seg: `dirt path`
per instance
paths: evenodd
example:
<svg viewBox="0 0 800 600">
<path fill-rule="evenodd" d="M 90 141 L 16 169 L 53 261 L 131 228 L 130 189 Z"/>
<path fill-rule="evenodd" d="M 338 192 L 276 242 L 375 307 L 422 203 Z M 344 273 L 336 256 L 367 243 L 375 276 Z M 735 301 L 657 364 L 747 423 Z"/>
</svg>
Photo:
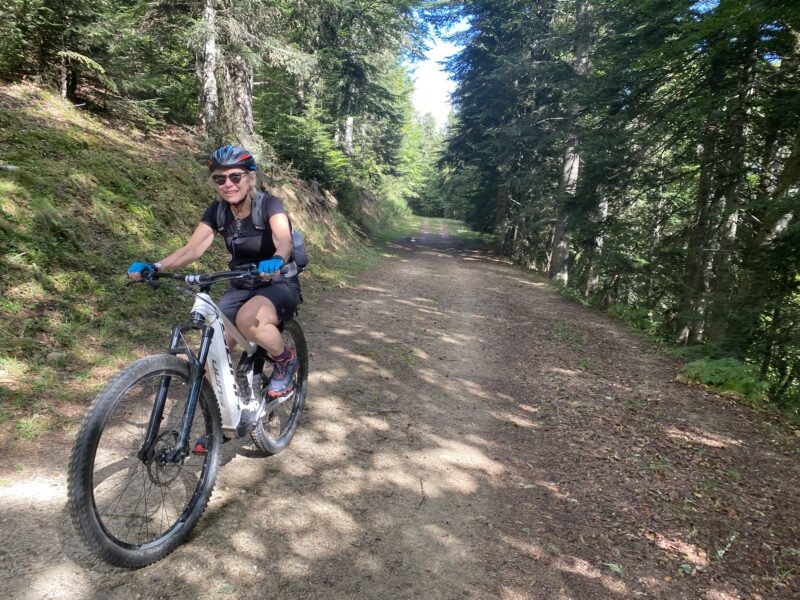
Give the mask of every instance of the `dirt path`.
<svg viewBox="0 0 800 600">
<path fill-rule="evenodd" d="M 354 288 L 327 293 L 303 310 L 302 321 L 312 348 L 312 387 L 307 409 L 293 444 L 283 454 L 265 460 L 248 445 L 230 443 L 210 507 L 188 542 L 161 563 L 136 572 L 119 571 L 93 561 L 80 546 L 64 511 L 67 444 L 53 444 L 51 453 L 22 459 L 22 472 L 5 475 L 0 490 L 0 595 L 4 598 L 565 598 L 790 598 L 799 596 L 798 462 L 795 444 L 732 402 L 675 382 L 677 364 L 602 315 L 560 298 L 548 285 L 477 252 L 459 247 L 433 222 L 418 237 L 401 244 L 381 268 L 365 274 Z"/>
</svg>

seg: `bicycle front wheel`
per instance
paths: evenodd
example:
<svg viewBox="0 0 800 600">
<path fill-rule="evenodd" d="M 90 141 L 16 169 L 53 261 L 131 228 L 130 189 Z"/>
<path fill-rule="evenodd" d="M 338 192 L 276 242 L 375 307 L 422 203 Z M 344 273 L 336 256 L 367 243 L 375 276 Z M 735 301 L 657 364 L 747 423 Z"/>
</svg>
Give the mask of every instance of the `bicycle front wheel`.
<svg viewBox="0 0 800 600">
<path fill-rule="evenodd" d="M 159 460 L 175 447 L 179 437 L 190 385 L 190 367 L 186 361 L 170 355 L 156 355 L 139 360 L 121 371 L 93 402 L 81 427 L 72 451 L 68 480 L 69 510 L 78 532 L 93 552 L 108 563 L 129 568 L 139 568 L 159 560 L 174 550 L 193 528 L 207 506 L 219 466 L 222 437 L 220 413 L 210 386 L 204 381 L 190 430 L 189 444 L 192 448 L 201 437 L 205 437 L 205 452 L 192 454 L 178 462 Z M 152 459 L 144 461 L 137 456 L 144 442 L 155 399 L 162 382 L 168 384 L 167 396 Z"/>
<path fill-rule="evenodd" d="M 256 446 L 266 454 L 273 455 L 285 449 L 293 437 L 306 399 L 309 369 L 308 364 L 308 350 L 304 334 L 299 324 L 292 319 L 286 323 L 283 329 L 282 336 L 287 347 L 294 350 L 299 360 L 299 368 L 294 377 L 293 390 L 286 400 L 265 414 L 251 433 L 251 437 Z M 272 372 L 272 363 L 265 362 L 262 377 L 263 387 L 260 393 L 264 394 Z"/>
</svg>

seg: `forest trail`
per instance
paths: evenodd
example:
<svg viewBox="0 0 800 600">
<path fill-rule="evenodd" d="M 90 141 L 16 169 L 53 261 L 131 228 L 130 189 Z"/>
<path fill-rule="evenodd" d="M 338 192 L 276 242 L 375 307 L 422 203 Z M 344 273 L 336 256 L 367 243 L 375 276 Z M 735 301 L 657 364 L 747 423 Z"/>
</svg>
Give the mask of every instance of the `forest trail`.
<svg viewBox="0 0 800 600">
<path fill-rule="evenodd" d="M 285 453 L 266 460 L 248 444 L 229 443 L 210 507 L 187 542 L 159 564 L 134 572 L 112 569 L 91 559 L 78 541 L 65 512 L 65 472 L 69 439 L 45 453 L 22 458 L 24 471 L 5 475 L 0 490 L 0 595 L 4 598 L 523 598 L 564 599 L 619 598 L 710 599 L 797 597 L 800 550 L 797 538 L 800 470 L 794 442 L 766 429 L 762 419 L 728 400 L 675 381 L 678 363 L 604 315 L 565 300 L 546 283 L 460 244 L 430 221 L 418 235 L 397 244 L 394 255 L 349 288 L 324 293 L 300 312 L 312 352 L 310 397 L 296 437 Z"/>
</svg>

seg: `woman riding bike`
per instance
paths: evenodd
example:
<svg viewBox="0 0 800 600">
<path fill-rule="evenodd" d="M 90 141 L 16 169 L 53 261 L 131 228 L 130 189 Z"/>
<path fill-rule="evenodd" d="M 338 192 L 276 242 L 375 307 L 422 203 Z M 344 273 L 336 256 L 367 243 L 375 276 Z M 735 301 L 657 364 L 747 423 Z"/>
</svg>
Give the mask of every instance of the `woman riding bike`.
<svg viewBox="0 0 800 600">
<path fill-rule="evenodd" d="M 191 237 L 183 247 L 155 263 L 134 262 L 128 269 L 128 276 L 135 280 L 141 279 L 144 270 L 174 270 L 198 260 L 212 244 L 216 231 L 223 235 L 227 249 L 231 254 L 230 269 L 235 270 L 249 264 L 257 264 L 261 281 L 249 282 L 234 280 L 217 305 L 246 338 L 267 350 L 276 363 L 268 390 L 268 395 L 273 398 L 283 396 L 292 390 L 294 376 L 299 367 L 298 357 L 285 345 L 279 329 L 280 323 L 293 317 L 301 300 L 298 275 L 282 276 L 279 270 L 292 259 L 292 237 L 289 219 L 280 200 L 267 193 L 259 199 L 259 214 L 254 214 L 253 208 L 256 201 L 256 164 L 252 153 L 240 146 L 228 145 L 215 150 L 208 159 L 209 175 L 219 197 L 206 210 Z M 228 335 L 229 349 L 235 343 Z"/>
</svg>

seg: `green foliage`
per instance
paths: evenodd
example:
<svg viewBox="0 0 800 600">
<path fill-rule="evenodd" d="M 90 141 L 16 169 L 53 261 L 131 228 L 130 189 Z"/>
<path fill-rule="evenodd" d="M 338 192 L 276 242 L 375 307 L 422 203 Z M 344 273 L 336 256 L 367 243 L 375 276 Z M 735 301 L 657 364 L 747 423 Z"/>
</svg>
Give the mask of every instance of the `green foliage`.
<svg viewBox="0 0 800 600">
<path fill-rule="evenodd" d="M 571 287 L 562 284 L 556 283 L 555 286 L 556 288 L 563 297 L 569 300 L 583 304 L 586 304 L 585 298 L 583 298 L 579 291 Z"/>
<path fill-rule="evenodd" d="M 689 346 L 679 346 L 670 349 L 670 353 L 680 358 L 692 361 L 704 358 L 720 358 L 720 355 L 711 348 L 705 345 L 691 345 Z"/>
<path fill-rule="evenodd" d="M 429 113 L 421 117 L 417 117 L 407 120 L 401 151 L 401 171 L 406 184 L 404 195 L 411 209 L 418 215 L 441 217 L 446 216 L 446 193 L 440 184 L 441 176 L 436 163 L 440 159 L 443 148 L 444 132 L 439 130 L 433 116 Z"/>
<path fill-rule="evenodd" d="M 93 77 L 97 79 L 107 90 L 114 92 L 118 91 L 115 83 L 107 76 L 106 71 L 101 65 L 89 57 L 74 51 L 63 50 L 57 52 L 57 56 L 65 59 L 81 67 Z"/>
<path fill-rule="evenodd" d="M 608 310 L 609 315 L 619 319 L 632 326 L 643 331 L 652 332 L 654 325 L 651 319 L 649 310 L 645 308 L 633 308 L 623 305 L 612 305 Z"/>
<path fill-rule="evenodd" d="M 693 361 L 684 366 L 683 372 L 686 377 L 712 387 L 722 392 L 731 391 L 740 394 L 749 401 L 754 402 L 763 401 L 768 390 L 768 386 L 765 382 L 759 381 L 757 373 L 753 366 L 729 357 L 725 358 L 711 359 L 706 358 Z"/>
<path fill-rule="evenodd" d="M 90 2 L 86 0 L 12 0 L 4 4 L 0 17 L 7 35 L 0 46 L 0 63 L 6 78 L 16 79 L 28 75 L 35 75 L 54 82 L 62 80 L 65 74 L 68 94 L 74 95 L 78 81 L 78 68 L 87 69 L 96 77 L 103 78 L 106 83 L 113 85 L 106 77 L 92 51 L 99 38 L 107 34 L 97 21 L 111 10 L 110 1 Z M 62 59 L 68 62 L 66 74 L 62 70 Z"/>
<path fill-rule="evenodd" d="M 433 22 L 442 25 L 466 18 L 469 28 L 457 37 L 465 46 L 448 64 L 456 83 L 455 116 L 449 127 L 435 187 L 442 204 L 429 209 L 463 218 L 478 230 L 493 232 L 503 253 L 517 262 L 545 272 L 555 268 L 566 248 L 566 269 L 557 268 L 565 295 L 608 309 L 615 316 L 671 344 L 693 345 L 760 366 L 755 379 L 768 382 L 772 403 L 800 411 L 800 222 L 798 218 L 800 137 L 796 124 L 800 118 L 797 33 L 800 11 L 781 3 L 734 0 L 706 3 L 621 0 L 573 0 L 542 5 L 532 12 L 528 3 L 436 3 L 429 11 Z"/>
<path fill-rule="evenodd" d="M 36 77 L 55 89 L 64 90 L 70 99 L 98 111 L 135 121 L 140 128 L 157 129 L 162 119 L 195 124 L 198 120 L 197 78 L 207 36 L 212 33 L 216 42 L 215 74 L 219 101 L 218 127 L 209 129 L 209 135 L 238 134 L 229 119 L 233 59 L 242 59 L 254 77 L 253 112 L 261 140 L 247 139 L 260 154 L 283 160 L 300 175 L 336 193 L 349 188 L 367 190 L 377 198 L 387 216 L 405 211 L 397 203 L 417 196 L 421 184 L 420 164 L 430 165 L 432 160 L 418 158 L 422 150 L 409 142 L 415 122 L 410 100 L 413 85 L 402 58 L 419 54 L 423 28 L 413 13 L 418 2 L 369 3 L 364 0 L 327 0 L 310 4 L 274 4 L 237 0 L 218 6 L 212 25 L 201 18 L 203 4 L 156 1 L 13 0 L 2 7 L 0 61 L 4 76 L 12 80 Z"/>
<path fill-rule="evenodd" d="M 26 441 L 31 441 L 43 433 L 47 431 L 48 427 L 46 420 L 39 415 L 33 415 L 33 416 L 22 418 L 15 422 L 15 431 L 19 437 Z"/>
<path fill-rule="evenodd" d="M 277 115 L 271 124 L 272 129 L 265 132 L 267 139 L 271 140 L 272 146 L 281 158 L 288 162 L 303 178 L 316 181 L 324 187 L 330 189 L 340 189 L 348 178 L 348 157 L 334 144 L 329 129 L 313 115 L 296 116 L 292 115 Z"/>
<path fill-rule="evenodd" d="M 0 423 L 11 419 L 20 439 L 31 439 L 63 423 L 63 418 L 49 411 L 65 402 L 84 401 L 107 382 L 107 375 L 139 354 L 162 350 L 172 324 L 186 319 L 187 299 L 168 285 L 156 292 L 144 286 L 127 286 L 123 270 L 135 259 L 154 260 L 183 245 L 213 195 L 196 141 L 175 127 L 163 134 L 143 133 L 123 123 L 97 118 L 62 103 L 57 96 L 34 86 L 0 87 L 0 144 L 3 162 L 19 169 L 0 171 L 0 309 L 0 382 Z M 302 226 L 314 266 L 303 279 L 307 296 L 319 288 L 343 286 L 353 272 L 376 264 L 379 252 L 362 244 L 359 235 L 341 213 L 317 210 L 312 218 L 295 205 L 293 216 Z M 366 211 L 377 220 L 394 218 L 408 212 L 403 202 L 391 203 L 355 188 L 354 212 Z M 216 243 L 195 268 L 202 270 L 222 269 L 228 260 L 222 244 Z M 151 160 L 156 143 L 160 161 Z"/>
<path fill-rule="evenodd" d="M 167 294 L 158 299 L 142 290 L 125 287 L 124 270 L 131 260 L 153 258 L 178 247 L 196 224 L 198 214 L 210 196 L 202 168 L 186 150 L 186 136 L 178 143 L 163 139 L 159 151 L 165 162 L 152 162 L 152 140 L 120 123 L 117 131 L 104 122 L 62 104 L 59 98 L 28 85 L 0 89 L 0 140 L 4 161 L 20 169 L 0 172 L 0 264 L 5 275 L 0 283 L 0 313 L 4 324 L 0 329 L 0 378 L 17 383 L 0 394 L 0 412 L 15 414 L 20 410 L 34 410 L 43 400 L 70 400 L 81 390 L 70 378 L 126 353 L 133 343 L 152 342 L 154 330 L 165 331 L 180 298 Z M 35 419 L 21 422 L 19 431 L 25 438 L 38 434 L 44 421 Z M 154 329 L 141 326 L 150 319 Z"/>
</svg>

